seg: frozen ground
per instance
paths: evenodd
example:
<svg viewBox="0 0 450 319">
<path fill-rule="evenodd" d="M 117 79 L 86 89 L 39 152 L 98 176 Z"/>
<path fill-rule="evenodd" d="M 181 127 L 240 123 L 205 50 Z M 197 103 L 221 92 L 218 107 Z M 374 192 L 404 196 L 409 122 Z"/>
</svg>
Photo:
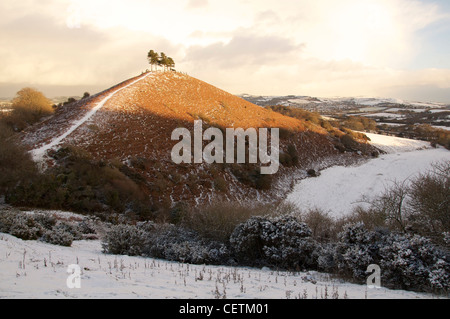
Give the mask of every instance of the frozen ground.
<svg viewBox="0 0 450 319">
<path fill-rule="evenodd" d="M 102 253 L 100 241 L 75 241 L 71 247 L 61 247 L 35 241 L 23 241 L 7 234 L 0 234 L 0 298 L 23 298 L 53 299 L 76 298 L 85 299 L 94 298 L 98 299 L 133 298 L 162 299 L 166 298 L 197 299 L 229 298 L 236 299 L 337 298 L 362 299 L 390 299 L 435 298 L 433 295 L 384 289 L 370 289 L 364 285 L 356 285 L 330 279 L 328 275 L 313 272 L 303 273 L 280 272 L 267 269 L 238 268 L 214 266 L 190 265 L 146 258 L 106 255 Z M 68 265 L 77 264 L 81 269 L 80 281 L 81 288 L 70 289 L 67 285 L 68 273 Z"/>
<path fill-rule="evenodd" d="M 349 213 L 360 204 L 363 195 L 369 197 L 380 193 L 393 181 L 403 181 L 431 168 L 432 163 L 450 159 L 450 151 L 442 148 L 433 149 L 425 142 L 374 134 L 366 134 L 372 140 L 372 144 L 388 153 L 377 158 L 360 165 L 347 167 L 337 166 L 324 170 L 318 178 L 310 178 L 300 181 L 288 196 L 286 200 L 295 204 L 304 210 L 317 208 L 327 212 L 332 216 L 338 217 Z"/>
</svg>

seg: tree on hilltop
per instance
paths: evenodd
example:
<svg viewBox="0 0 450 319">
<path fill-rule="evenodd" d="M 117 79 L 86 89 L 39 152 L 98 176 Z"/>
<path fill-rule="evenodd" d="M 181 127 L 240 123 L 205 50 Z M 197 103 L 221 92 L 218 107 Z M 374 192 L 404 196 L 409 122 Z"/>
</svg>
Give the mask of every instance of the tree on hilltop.
<svg viewBox="0 0 450 319">
<path fill-rule="evenodd" d="M 174 58 L 168 57 L 163 51 L 159 54 L 153 50 L 150 50 L 147 56 L 149 62 L 151 66 L 152 72 L 153 70 L 153 65 L 156 65 L 156 67 L 162 67 L 165 71 L 168 69 L 174 68 L 175 67 L 175 63 L 173 59 Z"/>
<path fill-rule="evenodd" d="M 170 57 L 168 57 L 167 61 L 169 69 L 170 68 L 175 68 L 175 64 L 174 60 Z"/>
<path fill-rule="evenodd" d="M 165 72 L 165 70 L 166 70 L 168 62 L 168 58 L 166 54 L 163 52 L 161 52 L 159 61 L 159 65 L 163 67 Z"/>
<path fill-rule="evenodd" d="M 147 57 L 148 57 L 148 60 L 151 66 L 152 72 L 153 70 L 153 65 L 159 66 L 159 57 L 158 53 L 153 50 L 150 50 Z"/>
</svg>

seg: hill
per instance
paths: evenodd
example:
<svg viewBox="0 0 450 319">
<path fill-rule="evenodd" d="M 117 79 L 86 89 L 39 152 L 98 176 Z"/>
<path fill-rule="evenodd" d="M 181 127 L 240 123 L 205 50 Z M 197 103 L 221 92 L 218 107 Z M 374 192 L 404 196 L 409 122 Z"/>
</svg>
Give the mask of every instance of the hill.
<svg viewBox="0 0 450 319">
<path fill-rule="evenodd" d="M 344 164 L 378 152 L 363 140 L 357 140 L 347 143 L 341 137 L 350 135 L 337 128 L 322 126 L 306 120 L 285 116 L 275 111 L 258 106 L 192 77 L 176 72 L 149 72 L 128 80 L 97 94 L 58 108 L 53 116 L 25 131 L 21 137 L 23 143 L 43 168 L 65 167 L 65 171 L 57 175 L 69 175 L 75 161 L 83 160 L 101 167 L 106 166 L 111 167 L 127 177 L 125 182 L 122 177 L 111 177 L 113 181 L 119 180 L 127 190 L 137 188 L 140 197 L 150 198 L 154 207 L 170 207 L 181 201 L 197 205 L 219 200 L 226 200 L 270 202 L 283 198 L 295 180 L 306 176 L 309 169 L 319 170 L 334 164 Z M 280 171 L 274 176 L 260 174 L 258 164 L 188 164 L 176 165 L 171 159 L 171 150 L 177 142 L 171 140 L 172 130 L 182 127 L 193 133 L 194 120 L 203 120 L 204 127 L 233 128 L 280 128 Z"/>
</svg>

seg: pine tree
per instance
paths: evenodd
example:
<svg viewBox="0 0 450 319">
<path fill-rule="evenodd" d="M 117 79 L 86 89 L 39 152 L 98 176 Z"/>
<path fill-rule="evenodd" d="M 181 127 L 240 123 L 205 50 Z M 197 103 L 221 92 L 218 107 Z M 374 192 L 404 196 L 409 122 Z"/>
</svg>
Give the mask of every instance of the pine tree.
<svg viewBox="0 0 450 319">
<path fill-rule="evenodd" d="M 163 52 L 161 52 L 159 60 L 159 65 L 163 67 L 165 72 L 166 69 L 168 64 L 168 59 L 167 55 Z"/>
<path fill-rule="evenodd" d="M 174 60 L 170 57 L 168 57 L 167 62 L 169 68 L 175 68 L 175 64 Z"/>
<path fill-rule="evenodd" d="M 148 60 L 151 66 L 151 70 L 153 71 L 153 65 L 158 65 L 159 63 L 159 59 L 158 52 L 157 54 L 154 50 L 150 50 L 148 54 Z"/>
</svg>

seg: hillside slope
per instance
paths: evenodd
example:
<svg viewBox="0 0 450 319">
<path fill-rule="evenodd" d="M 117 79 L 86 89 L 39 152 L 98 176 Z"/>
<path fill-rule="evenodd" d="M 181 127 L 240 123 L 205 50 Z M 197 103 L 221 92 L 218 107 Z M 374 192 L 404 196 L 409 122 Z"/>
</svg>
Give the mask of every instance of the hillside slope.
<svg viewBox="0 0 450 319">
<path fill-rule="evenodd" d="M 23 133 L 22 140 L 36 160 L 49 166 L 62 164 L 57 152 L 61 147 L 72 145 L 88 153 L 92 160 L 108 162 L 113 162 L 149 196 L 153 202 L 170 206 L 179 200 L 199 204 L 218 199 L 245 201 L 251 199 L 266 202 L 281 199 L 289 188 L 295 178 L 303 177 L 308 168 L 320 169 L 337 163 L 342 164 L 356 160 L 363 155 L 354 152 L 346 153 L 338 152 L 335 140 L 322 127 L 260 107 L 199 80 L 177 72 L 150 72 L 128 80 L 89 98 L 58 108 L 55 115 Z M 194 120 L 203 119 L 205 129 L 209 126 L 228 128 L 280 128 L 285 133 L 281 135 L 281 155 L 284 159 L 290 148 L 290 157 L 295 151 L 296 165 L 283 165 L 276 176 L 261 176 L 258 167 L 254 165 L 216 164 L 191 164 L 175 165 L 171 159 L 171 150 L 178 141 L 171 141 L 171 135 L 174 129 L 184 127 L 193 132 Z M 366 154 L 374 150 L 368 148 Z"/>
</svg>

